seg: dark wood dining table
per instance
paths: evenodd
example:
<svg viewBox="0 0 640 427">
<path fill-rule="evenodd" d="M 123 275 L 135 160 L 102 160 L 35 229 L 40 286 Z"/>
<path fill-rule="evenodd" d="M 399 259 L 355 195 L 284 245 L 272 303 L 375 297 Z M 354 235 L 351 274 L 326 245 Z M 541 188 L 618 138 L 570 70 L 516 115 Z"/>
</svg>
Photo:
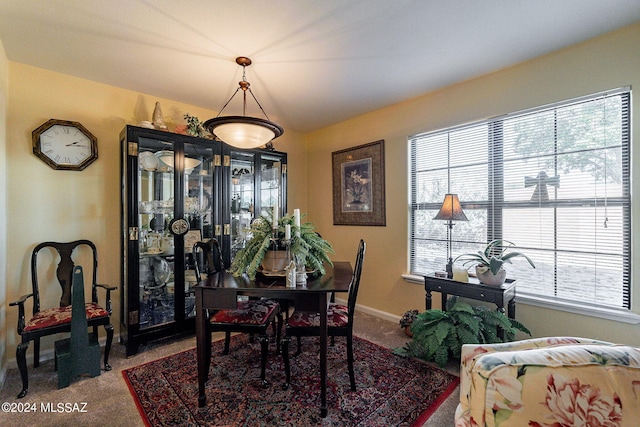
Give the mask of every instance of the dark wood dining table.
<svg viewBox="0 0 640 427">
<path fill-rule="evenodd" d="M 206 337 L 207 310 L 236 308 L 238 295 L 257 296 L 269 298 L 293 300 L 297 310 L 316 311 L 320 313 L 320 366 L 321 416 L 326 417 L 328 411 L 326 399 L 327 353 L 328 334 L 327 325 L 327 308 L 329 301 L 329 294 L 348 292 L 353 273 L 352 265 L 348 262 L 334 262 L 333 267 L 327 266 L 325 275 L 307 277 L 306 285 L 293 287 L 286 286 L 284 277 L 259 275 L 252 281 L 245 275 L 236 277 L 226 271 L 211 275 L 195 287 L 196 307 L 196 327 L 198 382 L 199 391 L 198 400 L 199 407 L 203 407 L 206 403 L 205 385 L 208 378 L 208 372 L 210 364 L 211 350 L 206 348 L 210 343 L 210 337 Z"/>
</svg>

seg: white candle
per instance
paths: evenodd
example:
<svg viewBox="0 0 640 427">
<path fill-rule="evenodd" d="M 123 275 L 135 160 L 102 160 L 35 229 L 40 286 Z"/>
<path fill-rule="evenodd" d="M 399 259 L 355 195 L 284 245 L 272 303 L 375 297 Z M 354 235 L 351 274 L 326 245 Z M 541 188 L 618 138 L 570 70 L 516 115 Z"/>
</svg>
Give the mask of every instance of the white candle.
<svg viewBox="0 0 640 427">
<path fill-rule="evenodd" d="M 296 234 L 299 238 L 300 234 L 300 210 L 298 209 L 294 209 L 294 226 L 298 228 L 296 230 Z"/>
<path fill-rule="evenodd" d="M 278 199 L 276 198 L 273 209 L 273 217 L 272 228 L 278 228 L 278 210 L 279 212 L 278 203 Z"/>
<path fill-rule="evenodd" d="M 285 240 L 290 240 L 291 238 L 291 226 L 290 224 L 286 224 L 285 227 Z"/>
<path fill-rule="evenodd" d="M 296 227 L 300 227 L 300 210 L 298 209 L 294 209 L 294 224 Z"/>
</svg>

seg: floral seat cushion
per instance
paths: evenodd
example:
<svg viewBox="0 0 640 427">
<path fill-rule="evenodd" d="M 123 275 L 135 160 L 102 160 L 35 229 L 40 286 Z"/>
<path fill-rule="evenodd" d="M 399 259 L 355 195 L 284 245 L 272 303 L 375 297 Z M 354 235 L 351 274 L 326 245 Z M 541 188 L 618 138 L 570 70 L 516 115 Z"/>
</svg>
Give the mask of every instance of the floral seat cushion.
<svg viewBox="0 0 640 427">
<path fill-rule="evenodd" d="M 240 324 L 244 324 L 261 325 L 267 322 L 275 310 L 279 309 L 279 304 L 272 300 L 262 299 L 260 300 L 253 300 L 238 302 L 238 309 L 219 310 L 210 317 L 211 323 Z"/>
<path fill-rule="evenodd" d="M 295 311 L 290 317 L 289 320 L 288 325 L 292 327 L 320 327 L 320 314 L 316 312 Z M 345 306 L 340 304 L 330 303 L 327 312 L 327 321 L 328 327 L 345 327 L 348 323 L 348 308 Z"/>
<path fill-rule="evenodd" d="M 26 324 L 24 330 L 26 332 L 71 323 L 71 305 L 63 307 L 58 307 L 41 311 L 35 314 Z M 109 317 L 109 313 L 97 304 L 91 302 L 85 304 L 87 319 L 89 320 L 101 317 Z"/>
</svg>

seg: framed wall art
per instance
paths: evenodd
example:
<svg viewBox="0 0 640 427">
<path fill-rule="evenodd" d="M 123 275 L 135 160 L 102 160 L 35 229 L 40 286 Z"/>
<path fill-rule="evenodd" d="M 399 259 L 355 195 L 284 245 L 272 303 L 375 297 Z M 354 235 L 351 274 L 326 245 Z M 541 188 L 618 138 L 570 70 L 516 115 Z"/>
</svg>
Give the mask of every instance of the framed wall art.
<svg viewBox="0 0 640 427">
<path fill-rule="evenodd" d="M 333 204 L 333 222 L 336 225 L 386 226 L 384 156 L 384 139 L 374 142 L 338 151 L 332 152 Z"/>
</svg>

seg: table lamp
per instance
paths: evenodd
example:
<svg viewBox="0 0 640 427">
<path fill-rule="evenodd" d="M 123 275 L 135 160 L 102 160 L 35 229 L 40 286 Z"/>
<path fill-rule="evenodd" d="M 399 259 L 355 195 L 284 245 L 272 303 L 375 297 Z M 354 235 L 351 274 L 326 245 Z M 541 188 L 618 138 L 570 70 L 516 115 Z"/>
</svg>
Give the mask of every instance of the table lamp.
<svg viewBox="0 0 640 427">
<path fill-rule="evenodd" d="M 448 262 L 446 267 L 447 277 L 449 278 L 453 278 L 452 240 L 452 233 L 453 221 L 468 221 L 461 207 L 457 194 L 453 194 L 447 193 L 438 214 L 433 218 L 436 220 L 443 220 L 447 221 L 448 231 L 448 241 L 447 252 Z"/>
</svg>

